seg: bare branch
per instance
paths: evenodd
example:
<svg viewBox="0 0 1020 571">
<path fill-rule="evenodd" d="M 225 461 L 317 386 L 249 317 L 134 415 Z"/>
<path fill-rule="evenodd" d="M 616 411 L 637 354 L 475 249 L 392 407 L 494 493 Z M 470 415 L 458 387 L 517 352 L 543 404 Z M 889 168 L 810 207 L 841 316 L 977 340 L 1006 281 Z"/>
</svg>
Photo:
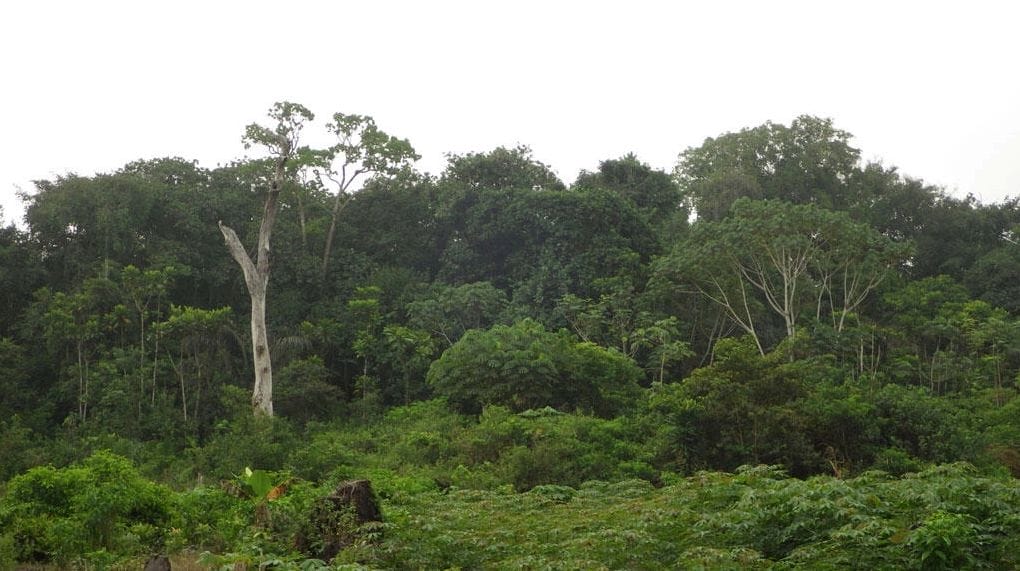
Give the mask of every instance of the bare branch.
<svg viewBox="0 0 1020 571">
<path fill-rule="evenodd" d="M 218 221 L 218 225 L 230 253 L 234 260 L 239 264 L 242 269 L 247 286 L 250 292 L 260 282 L 258 273 L 254 264 L 234 230 L 222 223 L 222 221 Z"/>
</svg>

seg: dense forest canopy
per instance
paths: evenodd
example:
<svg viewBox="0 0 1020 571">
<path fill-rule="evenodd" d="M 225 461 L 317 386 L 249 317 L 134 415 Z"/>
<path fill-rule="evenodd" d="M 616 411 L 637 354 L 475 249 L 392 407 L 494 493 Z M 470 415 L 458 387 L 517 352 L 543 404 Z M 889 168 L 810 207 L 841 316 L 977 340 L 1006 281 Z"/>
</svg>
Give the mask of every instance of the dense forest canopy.
<svg viewBox="0 0 1020 571">
<path fill-rule="evenodd" d="M 438 175 L 415 171 L 413 143 L 382 132 L 371 117 L 336 114 L 321 128 L 307 109 L 281 104 L 267 127 L 249 126 L 248 140 L 271 148 L 271 155 L 208 169 L 176 156 L 131 162 L 115 172 L 40 181 L 26 200 L 25 227 L 0 227 L 0 480 L 12 479 L 7 507 L 0 507 L 0 564 L 8 541 L 17 560 L 54 558 L 79 547 L 25 543 L 34 532 L 13 515 L 39 466 L 51 464 L 87 480 L 89 471 L 130 471 L 109 449 L 141 466 L 145 476 L 177 488 L 239 475 L 250 466 L 321 483 L 336 475 L 383 474 L 390 493 L 416 478 L 438 489 L 543 489 L 636 478 L 658 485 L 703 470 L 732 471 L 749 464 L 778 465 L 795 477 L 854 478 L 876 468 L 895 475 L 964 460 L 989 477 L 1020 476 L 1020 249 L 1014 231 L 1020 222 L 1017 198 L 992 205 L 954 196 L 882 164 L 863 162 L 851 136 L 828 119 L 806 116 L 719 135 L 680 153 L 673 173 L 655 170 L 633 155 L 605 159 L 567 182 L 523 146 L 452 156 Z M 271 404 L 260 419 L 247 402 L 259 366 L 251 287 L 256 264 L 264 291 L 267 356 L 272 364 Z M 299 130 L 325 128 L 337 141 L 324 150 L 301 146 Z M 773 561 L 798 551 L 788 538 L 753 552 Z M 214 544 L 190 535 L 181 545 L 226 550 L 243 532 Z M 114 539 L 81 538 L 114 553 Z M 154 494 L 147 481 L 138 480 L 138 494 Z M 170 526 L 169 514 L 148 526 Z"/>
</svg>

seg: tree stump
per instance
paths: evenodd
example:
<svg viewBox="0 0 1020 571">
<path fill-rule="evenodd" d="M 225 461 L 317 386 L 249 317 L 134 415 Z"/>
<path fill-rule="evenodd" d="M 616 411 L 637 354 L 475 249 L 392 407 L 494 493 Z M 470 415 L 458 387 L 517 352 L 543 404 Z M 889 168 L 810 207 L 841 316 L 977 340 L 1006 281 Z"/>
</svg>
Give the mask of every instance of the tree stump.
<svg viewBox="0 0 1020 571">
<path fill-rule="evenodd" d="M 329 562 L 343 549 L 353 544 L 360 538 L 364 537 L 362 526 L 367 523 L 382 522 L 382 514 L 376 497 L 368 480 L 354 480 L 341 483 L 331 494 L 318 500 L 312 508 L 308 521 L 295 539 L 295 546 L 298 550 L 324 561 Z"/>
<path fill-rule="evenodd" d="M 171 565 L 170 561 L 166 556 L 160 555 L 154 555 L 145 563 L 144 571 L 171 571 Z"/>
</svg>

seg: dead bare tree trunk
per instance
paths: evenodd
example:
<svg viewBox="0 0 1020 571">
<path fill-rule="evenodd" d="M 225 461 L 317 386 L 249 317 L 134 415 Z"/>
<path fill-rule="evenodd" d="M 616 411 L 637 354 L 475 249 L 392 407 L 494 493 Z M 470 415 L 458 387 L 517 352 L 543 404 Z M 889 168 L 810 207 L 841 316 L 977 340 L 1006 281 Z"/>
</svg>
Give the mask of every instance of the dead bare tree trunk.
<svg viewBox="0 0 1020 571">
<path fill-rule="evenodd" d="M 291 151 L 290 141 L 281 137 L 279 151 L 275 166 L 274 177 L 265 201 L 263 216 L 259 231 L 256 261 L 251 259 L 234 230 L 219 221 L 218 225 L 231 255 L 240 266 L 243 272 L 251 303 L 251 331 L 255 380 L 252 398 L 252 404 L 255 414 L 273 416 L 272 395 L 272 368 L 266 323 L 266 296 L 270 270 L 270 238 L 279 207 L 279 195 L 285 180 L 285 167 Z"/>
</svg>

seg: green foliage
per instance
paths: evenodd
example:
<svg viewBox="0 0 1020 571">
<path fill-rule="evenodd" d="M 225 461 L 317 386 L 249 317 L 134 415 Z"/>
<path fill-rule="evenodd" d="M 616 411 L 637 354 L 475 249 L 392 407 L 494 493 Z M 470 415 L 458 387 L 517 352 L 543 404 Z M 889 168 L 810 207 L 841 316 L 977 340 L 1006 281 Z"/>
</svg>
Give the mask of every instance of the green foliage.
<svg viewBox="0 0 1020 571">
<path fill-rule="evenodd" d="M 493 488 L 495 484 L 508 483 L 520 491 L 547 484 L 576 486 L 590 479 L 603 478 L 614 480 L 633 478 L 656 479 L 658 474 L 633 438 L 633 428 L 623 419 L 609 421 L 589 417 L 559 413 L 551 409 L 528 411 L 515 416 L 502 407 L 490 407 L 485 409 L 477 424 L 456 434 L 451 444 L 457 453 L 448 465 L 457 464 L 451 475 L 451 484 L 471 488 Z"/>
<path fill-rule="evenodd" d="M 506 310 L 509 304 L 505 293 L 487 282 L 465 284 L 455 287 L 440 285 L 433 286 L 432 291 L 421 299 L 408 303 L 406 308 L 412 325 L 429 333 L 441 341 L 446 346 L 454 345 L 467 331 L 475 329 L 486 329 L 496 324 Z"/>
<path fill-rule="evenodd" d="M 919 561 L 921 569 L 948 570 L 977 567 L 981 564 L 976 552 L 980 549 L 978 533 L 979 527 L 970 521 L 968 516 L 938 511 L 932 514 L 911 535 L 907 544 Z"/>
<path fill-rule="evenodd" d="M 0 507 L 0 527 L 5 535 L 13 537 L 17 560 L 70 562 L 91 553 L 105 551 L 116 557 L 144 554 L 161 547 L 166 538 L 172 514 L 168 490 L 143 478 L 127 459 L 105 452 L 97 452 L 78 465 L 61 469 L 50 467 L 35 468 L 11 480 Z"/>
<path fill-rule="evenodd" d="M 814 204 L 834 210 L 844 210 L 867 205 L 873 196 L 859 192 L 863 189 L 850 183 L 859 170 L 860 151 L 850 146 L 851 134 L 834 127 L 832 120 L 803 115 L 793 120 L 789 126 L 768 122 L 760 126 L 707 139 L 700 147 L 685 149 L 674 172 L 687 199 L 692 202 L 700 218 L 717 219 L 724 217 L 732 203 L 740 198 L 779 200 L 799 204 Z"/>
<path fill-rule="evenodd" d="M 1020 308 L 1020 291 L 1017 286 L 1020 282 L 1020 250 L 1015 243 L 1009 243 L 986 253 L 976 260 L 963 276 L 963 282 L 974 297 L 983 300 L 996 307 L 1001 307 L 1015 316 Z"/>
<path fill-rule="evenodd" d="M 719 307 L 730 321 L 755 339 L 761 353 L 777 342 L 766 335 L 770 322 L 784 331 L 786 339 L 795 339 L 798 328 L 812 307 L 815 319 L 831 320 L 833 327 L 841 332 L 848 319 L 909 252 L 909 246 L 891 240 L 865 224 L 855 222 L 846 213 L 827 210 L 812 204 L 797 204 L 775 200 L 753 200 L 742 198 L 733 203 L 730 215 L 719 221 L 696 223 L 686 241 L 674 247 L 673 254 L 659 262 L 659 270 L 664 276 L 694 288 Z"/>
<path fill-rule="evenodd" d="M 246 467 L 242 474 L 236 477 L 242 485 L 251 498 L 262 499 L 268 496 L 271 491 L 279 484 L 270 472 L 263 470 L 253 470 L 249 467 Z"/>
<path fill-rule="evenodd" d="M 252 567 L 263 569 L 269 568 L 282 571 L 326 571 L 338 568 L 318 559 L 308 558 L 298 555 L 282 556 L 275 554 L 230 553 L 222 555 L 218 555 L 208 552 L 204 552 L 198 561 L 211 569 L 222 571 L 232 571 L 240 566 L 247 568 Z M 360 569 L 360 567 L 345 567 L 340 569 Z"/>
<path fill-rule="evenodd" d="M 276 394 L 274 407 L 283 416 L 302 424 L 314 419 L 328 418 L 332 413 L 336 412 L 343 401 L 343 395 L 340 388 L 331 383 L 329 372 L 322 358 L 317 355 L 296 359 L 281 368 L 276 376 L 280 387 Z"/>
<path fill-rule="evenodd" d="M 285 466 L 289 454 L 293 451 L 296 437 L 291 424 L 286 419 L 257 417 L 250 414 L 244 389 L 225 387 L 224 394 L 227 409 L 233 412 L 233 420 L 220 422 L 212 436 L 204 446 L 189 450 L 196 475 L 206 475 L 214 478 L 225 479 L 242 472 L 246 467 L 253 466 L 266 470 L 279 470 Z"/>
<path fill-rule="evenodd" d="M 443 174 L 443 184 L 475 189 L 486 189 L 501 190 L 527 188 L 538 186 L 551 190 L 562 190 L 564 186 L 548 166 L 534 159 L 530 148 L 522 146 L 510 149 L 500 147 L 488 153 L 470 153 L 466 155 L 451 155 L 446 169 Z"/>
<path fill-rule="evenodd" d="M 527 319 L 510 326 L 496 326 L 487 331 L 474 330 L 469 332 L 450 348 L 430 367 L 427 379 L 438 395 L 447 397 L 454 406 L 464 412 L 479 412 L 486 403 L 504 405 L 518 411 L 549 406 L 563 410 L 579 409 L 607 416 L 617 413 L 636 397 L 640 371 L 633 362 L 618 352 L 590 344 L 576 343 L 566 332 L 552 333 L 533 320 Z"/>
<path fill-rule="evenodd" d="M 967 410 L 972 404 L 965 401 L 950 402 L 933 396 L 920 389 L 910 389 L 887 384 L 874 397 L 876 423 L 887 442 L 913 456 L 930 461 L 945 462 L 961 459 L 976 461 L 981 448 L 976 434 L 970 430 L 966 418 L 968 414 Z"/>
<path fill-rule="evenodd" d="M 947 275 L 910 282 L 886 294 L 883 300 L 891 311 L 897 332 L 891 343 L 904 366 L 895 379 L 904 382 L 914 381 L 927 386 L 932 393 L 959 392 L 975 388 L 1002 389 L 1020 368 L 1020 325 L 1003 310 L 991 306 L 983 301 L 970 299 L 965 289 Z"/>
<path fill-rule="evenodd" d="M 1015 268 L 1009 258 L 1002 255 L 1002 249 L 1007 248 L 1016 251 L 1016 245 L 1004 240 L 1020 218 L 1017 199 L 1009 199 L 999 204 L 982 204 L 972 195 L 959 198 L 940 189 L 929 192 L 928 200 L 918 201 L 915 193 L 904 198 L 917 202 L 903 210 L 916 213 L 911 223 L 913 239 L 917 246 L 917 254 L 909 274 L 915 279 L 947 275 L 959 282 L 967 282 L 974 296 L 986 299 L 994 299 L 1008 293 L 1012 284 L 1004 283 Z M 979 277 L 974 273 L 980 270 L 988 272 Z M 997 267 L 989 265 L 994 259 Z M 996 291 L 1000 285 L 1003 289 Z"/>
<path fill-rule="evenodd" d="M 316 504 L 339 479 L 368 476 L 379 489 L 387 522 L 368 531 L 375 540 L 355 542 L 330 566 L 499 568 L 522 565 L 573 568 L 848 568 L 1010 568 L 1018 564 L 1020 496 L 1015 480 L 988 478 L 965 464 L 937 466 L 898 478 L 872 471 L 855 478 L 790 478 L 777 466 L 740 467 L 735 474 L 704 472 L 685 478 L 665 474 L 658 489 L 646 480 L 656 478 L 641 441 L 633 439 L 642 430 L 625 419 L 605 420 L 544 409 L 515 414 L 504 408 L 488 407 L 477 421 L 452 414 L 440 400 L 393 409 L 383 421 L 336 430 L 313 425 L 321 442 L 337 442 L 347 455 L 321 485 L 259 470 L 244 473 L 253 497 L 276 499 L 254 501 L 228 487 L 202 487 L 176 494 L 141 479 L 124 459 L 101 453 L 70 469 L 38 468 L 12 480 L 0 505 L 0 547 L 14 554 L 7 559 L 77 561 L 97 565 L 147 553 L 147 537 L 169 550 L 210 551 L 202 559 L 209 565 L 271 564 L 284 568 L 323 568 L 324 564 L 294 551 L 294 538 L 308 525 Z M 662 415 L 675 411 L 673 385 L 665 385 L 652 398 Z M 84 530 L 96 522 L 116 521 L 108 543 Z M 311 447 L 303 458 L 317 457 L 321 447 Z"/>
<path fill-rule="evenodd" d="M 0 537 L 0 570 L 9 571 L 16 568 L 17 558 L 17 546 L 14 536 L 10 534 L 2 534 Z"/>
<path fill-rule="evenodd" d="M 685 224 L 689 213 L 682 203 L 681 192 L 675 181 L 665 172 L 654 170 L 646 164 L 641 162 L 634 154 L 629 154 L 618 159 L 601 161 L 597 172 L 593 173 L 582 171 L 574 184 L 574 188 L 602 188 L 619 193 L 630 201 L 654 224 L 660 224 L 676 220 Z"/>
<path fill-rule="evenodd" d="M 736 474 L 701 473 L 657 490 L 642 482 L 592 482 L 576 487 L 540 486 L 526 494 L 468 491 L 410 496 L 388 506 L 394 522 L 381 549 L 362 555 L 381 567 L 399 562 L 420 567 L 509 567 L 525 563 L 538 567 L 555 561 L 558 568 L 806 568 L 943 568 L 932 565 L 942 552 L 948 564 L 966 568 L 1006 568 L 1016 563 L 1016 555 L 1008 550 L 1017 542 L 1010 533 L 1020 522 L 1011 516 L 982 521 L 977 513 L 1002 501 L 1016 505 L 1016 483 L 976 478 L 960 465 L 926 472 L 915 478 L 897 480 L 876 472 L 850 481 L 823 477 L 806 480 L 791 479 L 772 467 L 743 468 Z M 950 492 L 968 500 L 950 509 L 944 502 Z M 932 553 L 921 562 L 925 549 Z"/>
<path fill-rule="evenodd" d="M 368 180 L 362 189 L 350 196 L 340 215 L 337 231 L 339 238 L 337 242 L 362 254 L 376 266 L 406 269 L 432 276 L 438 268 L 440 235 L 436 232 L 435 191 L 434 186 L 429 179 L 413 172 L 393 178 L 375 178 Z M 350 263 L 346 261 L 342 272 L 338 272 L 338 279 L 350 274 Z"/>
<path fill-rule="evenodd" d="M 443 249 L 438 276 L 441 281 L 457 284 L 485 281 L 512 293 L 511 299 L 537 317 L 549 312 L 557 299 L 568 293 L 590 296 L 595 280 L 622 274 L 632 275 L 661 248 L 649 221 L 623 195 L 601 188 L 584 188 L 563 192 L 558 184 L 551 190 L 548 179 L 528 172 L 491 173 L 496 179 L 489 181 L 487 171 L 504 172 L 501 159 L 495 151 L 492 156 L 473 157 L 468 163 L 468 172 L 460 172 L 461 160 L 453 164 L 439 184 L 440 223 Z"/>
<path fill-rule="evenodd" d="M 636 477 L 655 481 L 659 474 L 639 440 L 640 430 L 625 418 L 606 420 L 588 416 L 561 413 L 549 408 L 515 414 L 505 407 L 489 406 L 476 418 L 462 416 L 451 411 L 442 399 L 391 409 L 384 418 L 369 423 L 351 422 L 326 426 L 309 424 L 306 444 L 298 446 L 286 462 L 295 475 L 315 481 L 333 481 L 337 479 L 369 478 L 380 495 L 387 498 L 449 486 L 465 488 L 490 489 L 509 484 L 519 490 L 545 484 L 576 485 L 593 478 L 621 479 Z"/>
<path fill-rule="evenodd" d="M 710 467 L 733 469 L 741 464 L 762 462 L 781 463 L 798 472 L 812 472 L 813 452 L 803 436 L 804 431 L 793 404 L 806 393 L 805 383 L 796 362 L 786 362 L 781 351 L 761 357 L 749 336 L 738 339 L 722 340 L 716 344 L 715 362 L 711 366 L 696 370 L 682 382 L 679 397 L 680 411 L 668 411 L 678 420 L 688 423 L 689 432 L 683 444 L 689 463 L 687 468 Z M 662 410 L 666 403 L 660 402 L 656 404 Z"/>
<path fill-rule="evenodd" d="M 228 494 L 223 488 L 203 486 L 177 494 L 173 525 L 167 546 L 171 550 L 187 549 L 225 552 L 243 541 L 251 526 L 252 511 L 249 504 L 236 496 Z"/>
<path fill-rule="evenodd" d="M 44 451 L 39 449 L 32 430 L 26 427 L 18 415 L 14 415 L 0 421 L 0 481 L 5 481 L 15 475 L 33 466 L 44 463 Z"/>
<path fill-rule="evenodd" d="M 290 102 L 277 102 L 269 109 L 268 116 L 276 122 L 276 126 L 271 128 L 255 124 L 249 124 L 246 128 L 244 139 L 245 149 L 259 144 L 266 147 L 275 155 L 288 156 L 296 149 L 300 135 L 305 123 L 314 120 L 314 114 L 302 105 Z"/>
<path fill-rule="evenodd" d="M 42 281 L 45 276 L 41 260 L 37 250 L 37 245 L 30 241 L 27 233 L 20 230 L 13 225 L 3 226 L 2 211 L 0 209 L 0 338 L 13 334 L 15 326 L 32 299 L 32 292 L 43 285 Z"/>
</svg>

